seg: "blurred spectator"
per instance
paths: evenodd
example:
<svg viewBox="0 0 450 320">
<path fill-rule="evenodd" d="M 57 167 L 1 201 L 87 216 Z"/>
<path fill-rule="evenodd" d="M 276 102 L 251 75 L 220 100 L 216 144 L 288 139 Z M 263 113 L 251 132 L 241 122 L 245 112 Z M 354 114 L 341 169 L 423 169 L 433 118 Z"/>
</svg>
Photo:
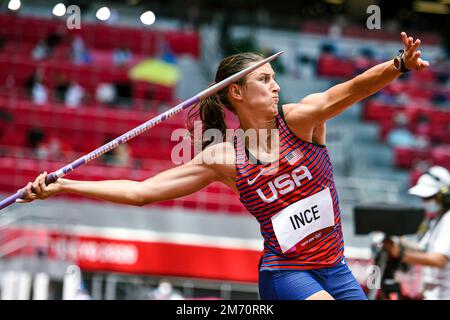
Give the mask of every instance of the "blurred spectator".
<svg viewBox="0 0 450 320">
<path fill-rule="evenodd" d="M 130 164 L 131 157 L 130 156 L 130 151 L 128 145 L 124 144 L 121 144 L 114 149 L 107 153 L 104 157 L 104 163 L 108 165 L 123 167 L 128 167 Z"/>
<path fill-rule="evenodd" d="M 232 52 L 231 47 L 232 47 L 231 42 L 232 42 L 231 33 L 231 25 L 233 17 L 231 13 L 227 10 L 224 10 L 219 13 L 216 14 L 218 15 L 215 20 L 218 21 L 219 25 L 219 44 L 221 48 L 222 54 L 223 55 L 225 56 Z"/>
<path fill-rule="evenodd" d="M 169 43 L 165 42 L 164 45 L 163 49 L 162 60 L 168 63 L 175 64 L 176 64 L 176 58 L 175 54 L 173 54 L 172 48 L 171 48 Z"/>
<path fill-rule="evenodd" d="M 13 116 L 10 112 L 6 111 L 0 110 L 0 120 L 3 121 L 8 122 L 8 123 L 12 121 L 13 120 Z M 3 126 L 0 126 L 0 130 L 1 128 Z"/>
<path fill-rule="evenodd" d="M 429 136 L 431 133 L 432 128 L 430 124 L 430 120 L 428 116 L 424 114 L 422 114 L 418 117 L 417 121 L 416 128 L 415 132 L 419 135 L 424 136 Z"/>
<path fill-rule="evenodd" d="M 68 160 L 72 159 L 73 149 L 71 145 L 67 143 L 63 142 L 58 138 L 54 136 L 49 139 L 44 139 L 43 133 L 37 129 L 37 131 L 31 131 L 28 136 L 29 145 L 35 145 L 32 148 L 32 155 L 40 159 L 63 160 Z M 49 140 L 46 143 L 45 140 Z M 39 135 L 42 133 L 42 136 Z"/>
<path fill-rule="evenodd" d="M 102 158 L 101 157 L 102 162 L 108 165 L 126 167 L 130 166 L 130 160 L 131 160 L 129 147 L 125 144 L 120 144 L 120 145 L 104 154 Z M 107 139 L 107 141 L 105 141 L 105 144 L 110 142 L 113 139 Z"/>
<path fill-rule="evenodd" d="M 10 112 L 0 110 L 0 141 L 6 129 L 6 126 L 12 122 L 14 117 L 13 116 Z M 1 157 L 7 154 L 6 148 L 4 148 L 0 143 L 0 157 Z"/>
<path fill-rule="evenodd" d="M 67 89 L 65 96 L 65 105 L 69 107 L 70 108 L 74 108 L 78 107 L 81 103 L 83 99 L 85 92 L 83 88 L 75 82 L 73 80 L 70 85 Z"/>
<path fill-rule="evenodd" d="M 59 27 L 58 29 L 53 32 L 52 32 L 46 37 L 45 42 L 46 46 L 48 50 L 49 55 L 51 55 L 58 44 L 60 44 L 63 38 L 64 31 L 64 27 Z"/>
<path fill-rule="evenodd" d="M 375 95 L 379 101 L 385 104 L 390 105 L 396 105 L 397 103 L 395 96 L 388 91 L 386 90 L 382 90 L 375 94 Z"/>
<path fill-rule="evenodd" d="M 450 77 L 450 66 L 445 57 L 441 56 L 438 56 L 433 63 L 433 68 L 436 74 L 436 79 L 438 83 L 445 86 L 447 84 Z"/>
<path fill-rule="evenodd" d="M 389 132 L 387 136 L 387 140 L 388 144 L 392 147 L 407 147 L 414 148 L 417 144 L 416 137 L 412 134 L 408 128 L 408 120 L 407 116 L 403 113 L 398 113 L 394 118 L 394 122 L 397 127 Z"/>
<path fill-rule="evenodd" d="M 5 39 L 4 38 L 0 36 L 0 50 L 1 52 L 3 48 L 5 43 Z"/>
<path fill-rule="evenodd" d="M 91 58 L 89 53 L 86 47 L 85 46 L 83 39 L 79 36 L 75 36 L 74 40 L 72 41 L 71 50 L 72 59 L 74 63 L 79 64 L 88 64 L 91 62 Z"/>
<path fill-rule="evenodd" d="M 425 300 L 446 300 L 450 299 L 450 217 L 450 195 L 449 191 L 450 183 L 450 172 L 445 168 L 438 166 L 433 166 L 425 173 L 420 176 L 416 185 L 408 190 L 409 194 L 419 197 L 422 200 L 427 217 L 426 230 L 421 232 L 421 237 L 419 243 L 411 243 L 402 238 L 397 241 L 389 240 L 385 240 L 383 244 L 383 249 L 388 252 L 391 259 L 396 259 L 399 263 L 404 263 L 423 266 L 423 296 Z"/>
<path fill-rule="evenodd" d="M 331 23 L 328 32 L 328 36 L 332 39 L 339 41 L 341 39 L 342 35 L 342 21 L 335 21 Z"/>
<path fill-rule="evenodd" d="M 113 52 L 113 62 L 115 65 L 119 67 L 126 66 L 130 63 L 132 59 L 132 55 L 131 51 L 127 48 L 123 46 L 119 48 L 116 48 Z"/>
<path fill-rule="evenodd" d="M 175 290 L 170 282 L 166 280 L 162 280 L 156 289 L 154 289 L 150 296 L 151 299 L 158 300 L 182 300 L 184 299 L 182 295 L 176 290 Z"/>
<path fill-rule="evenodd" d="M 55 88 L 55 99 L 59 102 L 64 104 L 66 93 L 69 87 L 69 83 L 68 82 L 63 74 L 59 73 L 56 77 L 55 82 L 56 83 Z"/>
<path fill-rule="evenodd" d="M 355 59 L 355 74 L 359 74 L 369 69 L 374 65 L 373 60 L 373 52 L 368 48 L 362 48 L 361 51 L 360 55 L 358 55 Z"/>
<path fill-rule="evenodd" d="M 36 45 L 32 51 L 32 56 L 33 60 L 40 60 L 45 59 L 49 57 L 50 51 L 45 41 L 44 40 L 40 40 L 37 45 Z"/>
<path fill-rule="evenodd" d="M 448 92 L 435 92 L 431 98 L 433 106 L 444 109 L 448 109 L 449 108 L 448 97 L 447 98 Z"/>
<path fill-rule="evenodd" d="M 427 149 L 430 147 L 431 143 L 430 139 L 428 136 L 422 135 L 416 135 L 416 149 Z"/>
<path fill-rule="evenodd" d="M 407 106 L 411 104 L 411 100 L 408 94 L 404 92 L 402 92 L 395 96 L 395 100 L 396 100 L 398 106 Z"/>
<path fill-rule="evenodd" d="M 38 127 L 32 127 L 27 133 L 27 138 L 26 136 L 27 141 L 27 145 L 31 150 L 31 155 L 34 157 L 40 157 L 41 154 L 40 149 L 45 138 L 44 133 L 42 129 Z"/>
<path fill-rule="evenodd" d="M 44 147 L 46 148 L 48 158 L 54 160 L 67 160 L 71 158 L 73 150 L 70 144 L 62 142 L 59 138 L 55 137 L 52 137 L 49 141 Z"/>
<path fill-rule="evenodd" d="M 338 50 L 337 49 L 336 45 L 333 43 L 326 42 L 328 43 L 323 43 L 321 46 L 321 54 L 326 55 L 337 55 Z"/>
<path fill-rule="evenodd" d="M 116 101 L 117 105 L 119 105 L 123 107 L 127 107 L 131 106 L 132 91 L 132 87 L 130 83 L 128 82 L 118 82 L 114 84 L 116 91 Z"/>
<path fill-rule="evenodd" d="M 36 81 L 35 81 L 32 87 L 32 99 L 35 104 L 40 105 L 46 104 L 48 100 L 48 91 L 45 85 L 39 80 L 38 80 Z"/>
<path fill-rule="evenodd" d="M 97 86 L 96 93 L 96 99 L 99 103 L 104 104 L 111 105 L 115 103 L 117 94 L 116 89 L 116 88 L 113 84 L 109 83 L 101 83 Z"/>
<path fill-rule="evenodd" d="M 430 147 L 431 143 L 429 136 L 423 135 L 416 135 L 416 149 L 426 149 Z"/>
<path fill-rule="evenodd" d="M 44 133 L 41 128 L 36 127 L 34 127 L 29 130 L 27 135 L 28 147 L 29 147 L 34 150 L 36 150 L 39 144 L 43 141 L 44 137 Z"/>
<path fill-rule="evenodd" d="M 120 144 L 115 150 L 115 161 L 114 165 L 119 166 L 127 167 L 130 163 L 130 150 L 127 144 Z"/>
<path fill-rule="evenodd" d="M 299 55 L 297 58 L 297 63 L 299 66 L 299 70 L 298 72 L 300 76 L 300 78 L 305 79 L 311 79 L 315 77 L 316 75 L 316 66 L 314 61 L 310 56 L 303 54 L 304 55 Z"/>
<path fill-rule="evenodd" d="M 25 87 L 30 98 L 32 95 L 32 89 L 34 85 L 34 84 L 39 78 L 38 72 L 36 71 L 29 76 L 25 82 Z"/>
<path fill-rule="evenodd" d="M 120 18 L 118 10 L 114 8 L 110 8 L 110 16 L 106 23 L 110 25 L 116 25 Z"/>
<path fill-rule="evenodd" d="M 32 51 L 32 58 L 35 60 L 40 60 L 45 59 L 51 56 L 53 52 L 55 47 L 61 42 L 63 33 L 61 28 L 49 34 L 46 38 L 39 41 Z"/>
<path fill-rule="evenodd" d="M 43 78 L 44 70 L 40 68 L 38 68 L 29 76 L 25 83 L 25 86 L 27 90 L 27 92 L 30 97 L 30 98 L 34 100 L 33 96 L 34 94 L 33 92 L 36 87 L 36 84 L 42 83 L 43 82 Z"/>
<path fill-rule="evenodd" d="M 182 27 L 192 31 L 196 32 L 199 30 L 200 24 L 200 13 L 198 5 L 193 4 L 189 7 L 187 11 L 187 20 L 185 21 L 185 25 Z"/>
<path fill-rule="evenodd" d="M 46 146 L 47 150 L 47 157 L 50 159 L 58 159 L 62 158 L 62 154 L 60 141 L 57 138 L 53 137 L 48 143 Z"/>
</svg>

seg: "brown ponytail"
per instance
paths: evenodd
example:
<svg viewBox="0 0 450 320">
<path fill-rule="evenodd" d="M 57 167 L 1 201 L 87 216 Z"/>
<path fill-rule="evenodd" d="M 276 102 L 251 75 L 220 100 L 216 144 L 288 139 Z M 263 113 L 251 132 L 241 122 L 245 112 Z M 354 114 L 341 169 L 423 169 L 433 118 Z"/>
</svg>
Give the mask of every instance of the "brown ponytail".
<svg viewBox="0 0 450 320">
<path fill-rule="evenodd" d="M 222 134 L 222 138 L 225 138 L 227 128 L 224 107 L 234 113 L 234 109 L 228 99 L 228 86 L 220 91 L 206 98 L 189 110 L 187 123 L 186 126 L 190 133 L 193 142 L 195 143 L 194 139 L 194 123 L 198 118 L 202 123 L 202 136 L 205 131 L 209 129 L 218 129 Z M 246 53 L 241 53 L 226 57 L 220 63 L 216 73 L 215 84 L 246 68 L 250 64 L 262 60 L 263 58 L 260 54 L 251 52 Z M 204 141 L 202 137 L 202 150 L 212 143 L 216 143 L 216 141 Z M 239 80 L 236 84 L 241 85 L 245 84 L 246 77 Z"/>
</svg>

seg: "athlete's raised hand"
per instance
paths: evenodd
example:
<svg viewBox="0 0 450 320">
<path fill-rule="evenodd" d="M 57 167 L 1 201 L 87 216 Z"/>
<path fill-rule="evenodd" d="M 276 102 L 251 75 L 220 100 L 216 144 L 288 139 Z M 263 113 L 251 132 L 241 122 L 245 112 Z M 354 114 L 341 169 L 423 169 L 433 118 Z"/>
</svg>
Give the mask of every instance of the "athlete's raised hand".
<svg viewBox="0 0 450 320">
<path fill-rule="evenodd" d="M 422 52 L 418 49 L 422 41 L 419 39 L 414 40 L 412 37 L 408 37 L 405 32 L 401 32 L 402 41 L 404 45 L 404 54 L 403 58 L 405 67 L 410 70 L 415 70 L 420 71 L 425 69 L 429 66 L 429 62 L 420 58 Z"/>
</svg>

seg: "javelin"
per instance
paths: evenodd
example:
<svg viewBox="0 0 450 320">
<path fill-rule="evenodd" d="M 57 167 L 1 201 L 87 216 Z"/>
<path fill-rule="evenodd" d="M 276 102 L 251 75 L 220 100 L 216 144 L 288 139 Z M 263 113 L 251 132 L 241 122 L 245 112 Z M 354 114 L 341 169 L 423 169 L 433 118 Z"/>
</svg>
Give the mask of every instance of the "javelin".
<svg viewBox="0 0 450 320">
<path fill-rule="evenodd" d="M 105 153 L 116 148 L 118 145 L 122 144 L 144 132 L 176 114 L 198 103 L 203 99 L 221 90 L 227 86 L 245 76 L 265 64 L 273 60 L 284 52 L 281 51 L 248 67 L 237 73 L 208 88 L 196 95 L 188 99 L 159 115 L 102 146 L 84 156 L 83 156 L 62 168 L 49 174 L 46 178 L 46 185 L 53 183 L 62 177 L 81 166 L 99 157 Z M 25 188 L 21 189 L 15 194 L 5 199 L 0 202 L 0 210 L 16 202 L 17 199 L 22 199 L 25 195 Z"/>
</svg>

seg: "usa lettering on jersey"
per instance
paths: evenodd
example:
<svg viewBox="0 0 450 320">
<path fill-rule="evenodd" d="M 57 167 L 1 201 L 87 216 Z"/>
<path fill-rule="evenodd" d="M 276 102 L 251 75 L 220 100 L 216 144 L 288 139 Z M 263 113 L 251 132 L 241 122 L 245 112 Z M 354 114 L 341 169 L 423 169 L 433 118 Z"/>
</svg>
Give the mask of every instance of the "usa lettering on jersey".
<svg viewBox="0 0 450 320">
<path fill-rule="evenodd" d="M 284 195 L 294 191 L 296 187 L 300 187 L 302 185 L 302 181 L 306 179 L 308 180 L 312 180 L 312 175 L 306 166 L 301 166 L 293 170 L 291 174 L 284 174 L 276 178 L 268 183 L 269 188 L 271 196 L 266 196 L 263 192 L 261 188 L 257 189 L 257 193 L 262 200 L 267 203 L 271 203 L 277 199 L 279 194 Z"/>
</svg>

